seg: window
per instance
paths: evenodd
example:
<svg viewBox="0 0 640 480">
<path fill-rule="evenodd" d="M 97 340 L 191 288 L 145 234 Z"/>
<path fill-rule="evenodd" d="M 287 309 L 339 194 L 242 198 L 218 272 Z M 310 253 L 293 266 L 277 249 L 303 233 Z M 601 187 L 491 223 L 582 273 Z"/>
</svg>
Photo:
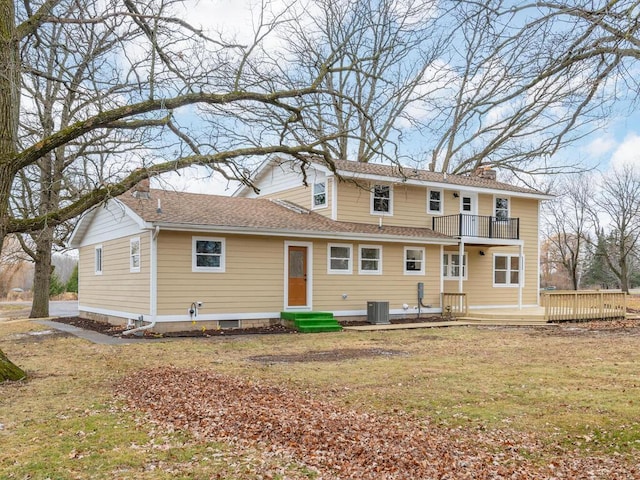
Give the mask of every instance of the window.
<svg viewBox="0 0 640 480">
<path fill-rule="evenodd" d="M 442 190 L 433 190 L 429 189 L 428 192 L 428 196 L 427 213 L 442 214 L 443 209 L 442 200 L 443 202 Z"/>
<path fill-rule="evenodd" d="M 220 238 L 193 237 L 192 256 L 192 271 L 225 272 L 225 263 L 224 259 L 225 253 L 225 240 Z"/>
<path fill-rule="evenodd" d="M 374 185 L 372 193 L 372 197 L 371 214 L 392 214 L 392 191 L 391 186 L 385 185 Z"/>
<path fill-rule="evenodd" d="M 462 198 L 462 211 L 463 213 L 467 213 L 472 212 L 472 201 L 471 197 L 465 197 L 467 196 L 463 197 Z"/>
<path fill-rule="evenodd" d="M 140 272 L 140 239 L 141 238 L 137 237 L 130 240 L 130 272 Z"/>
<path fill-rule="evenodd" d="M 313 184 L 313 198 L 312 207 L 315 208 L 326 207 L 327 203 L 326 196 L 326 182 L 318 182 Z"/>
<path fill-rule="evenodd" d="M 425 271 L 425 252 L 424 248 L 414 247 L 404 247 L 404 273 L 408 275 L 423 275 Z"/>
<path fill-rule="evenodd" d="M 328 244 L 328 273 L 339 274 L 352 274 L 352 245 L 346 244 Z"/>
<path fill-rule="evenodd" d="M 509 217 L 509 199 L 504 197 L 495 197 L 495 204 L 494 215 L 496 218 L 496 220 L 507 220 Z"/>
<path fill-rule="evenodd" d="M 466 252 L 463 256 L 462 265 L 460 263 L 460 255 L 452 253 L 444 253 L 443 256 L 443 270 L 442 274 L 445 279 L 459 279 L 462 268 L 462 275 L 463 279 L 467 279 L 467 257 Z"/>
<path fill-rule="evenodd" d="M 382 248 L 378 246 L 368 246 L 364 245 L 360 247 L 360 252 L 359 250 L 360 264 L 359 273 L 364 274 L 382 274 Z"/>
<path fill-rule="evenodd" d="M 99 245 L 95 247 L 95 274 L 100 275 L 98 274 L 102 274 L 103 268 L 103 249 L 102 245 Z"/>
<path fill-rule="evenodd" d="M 518 255 L 494 255 L 494 286 L 518 286 L 521 274 L 520 259 Z"/>
</svg>

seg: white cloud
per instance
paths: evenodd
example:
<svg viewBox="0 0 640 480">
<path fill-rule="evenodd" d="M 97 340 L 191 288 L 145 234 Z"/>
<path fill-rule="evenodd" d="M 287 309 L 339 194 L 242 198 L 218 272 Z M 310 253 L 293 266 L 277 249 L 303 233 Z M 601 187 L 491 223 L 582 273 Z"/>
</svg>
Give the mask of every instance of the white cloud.
<svg viewBox="0 0 640 480">
<path fill-rule="evenodd" d="M 205 167 L 193 167 L 182 169 L 179 174 L 176 172 L 170 172 L 152 179 L 152 188 L 157 188 L 169 190 L 197 193 L 201 193 L 230 196 L 239 186 L 239 182 L 230 182 L 223 178 L 220 174 L 213 172 Z"/>
<path fill-rule="evenodd" d="M 591 158 L 598 158 L 602 157 L 612 151 L 616 147 L 617 143 L 613 137 L 614 136 L 608 135 L 599 136 L 594 139 L 582 148 L 586 155 L 587 155 Z"/>
<path fill-rule="evenodd" d="M 634 132 L 630 132 L 625 138 L 621 144 L 616 149 L 613 153 L 610 160 L 610 168 L 620 168 L 627 165 L 640 169 L 640 136 Z"/>
</svg>

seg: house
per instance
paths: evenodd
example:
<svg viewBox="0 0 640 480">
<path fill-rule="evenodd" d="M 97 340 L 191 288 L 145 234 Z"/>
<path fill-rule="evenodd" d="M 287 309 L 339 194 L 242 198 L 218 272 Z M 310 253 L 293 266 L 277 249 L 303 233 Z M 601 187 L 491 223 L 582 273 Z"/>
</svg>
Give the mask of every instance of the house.
<svg viewBox="0 0 640 480">
<path fill-rule="evenodd" d="M 443 293 L 460 294 L 471 308 L 517 308 L 539 304 L 539 204 L 551 197 L 538 191 L 495 181 L 495 171 L 486 168 L 466 177 L 386 165 L 336 161 L 332 167 L 312 158 L 307 164 L 279 159 L 265 162 L 253 176 L 260 195 L 243 186 L 230 197 L 148 189 L 148 182 L 92 211 L 82 218 L 71 236 L 70 245 L 79 249 L 79 305 L 81 316 L 117 323 L 131 322 L 139 318 L 152 323 L 155 331 L 256 326 L 279 321 L 282 312 L 328 311 L 340 319 L 366 318 L 369 301 L 389 302 L 390 316 L 431 315 L 443 312 Z"/>
</svg>

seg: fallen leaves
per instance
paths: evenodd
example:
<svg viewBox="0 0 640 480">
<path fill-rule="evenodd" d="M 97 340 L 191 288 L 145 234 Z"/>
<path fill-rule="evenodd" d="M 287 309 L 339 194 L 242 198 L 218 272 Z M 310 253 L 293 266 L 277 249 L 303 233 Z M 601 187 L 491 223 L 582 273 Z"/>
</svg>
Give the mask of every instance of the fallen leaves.
<svg viewBox="0 0 640 480">
<path fill-rule="evenodd" d="M 189 431 L 199 439 L 225 441 L 243 448 L 258 448 L 267 456 L 306 465 L 323 479 L 527 479 L 636 479 L 640 478 L 640 466 L 616 457 L 585 457 L 573 451 L 545 463 L 537 463 L 531 458 L 539 458 L 544 448 L 538 440 L 530 435 L 508 431 L 438 427 L 400 412 L 392 415 L 384 415 L 344 408 L 329 401 L 316 399 L 311 394 L 281 387 L 253 382 L 208 371 L 170 368 L 158 368 L 125 378 L 117 387 L 118 392 L 130 408 L 143 410 L 151 420 L 167 431 Z M 262 475 L 267 479 L 272 473 L 265 471 Z"/>
</svg>

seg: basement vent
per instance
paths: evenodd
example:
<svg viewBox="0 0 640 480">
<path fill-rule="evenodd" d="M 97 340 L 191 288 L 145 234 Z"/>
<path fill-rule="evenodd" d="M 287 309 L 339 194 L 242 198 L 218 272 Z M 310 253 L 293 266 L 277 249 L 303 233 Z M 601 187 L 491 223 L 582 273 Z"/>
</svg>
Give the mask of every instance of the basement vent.
<svg viewBox="0 0 640 480">
<path fill-rule="evenodd" d="M 218 323 L 219 328 L 226 329 L 239 328 L 240 326 L 239 320 L 222 320 L 218 321 Z"/>
</svg>

